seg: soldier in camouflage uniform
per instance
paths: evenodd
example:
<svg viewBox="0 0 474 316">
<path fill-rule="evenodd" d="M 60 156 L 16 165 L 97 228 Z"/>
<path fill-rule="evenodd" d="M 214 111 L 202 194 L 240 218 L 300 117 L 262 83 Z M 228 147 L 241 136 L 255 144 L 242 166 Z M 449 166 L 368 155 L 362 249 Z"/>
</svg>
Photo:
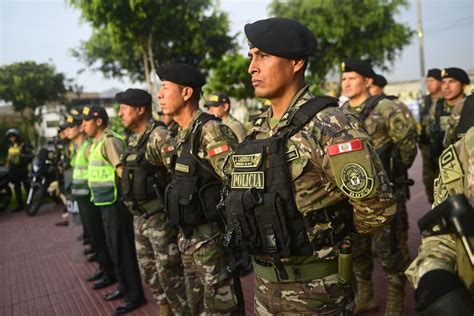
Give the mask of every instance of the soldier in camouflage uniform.
<svg viewBox="0 0 474 316">
<path fill-rule="evenodd" d="M 179 226 L 178 244 L 182 256 L 188 301 L 193 315 L 204 313 L 205 315 L 244 314 L 238 298 L 242 297 L 239 280 L 226 270 L 227 260 L 220 245 L 223 229 L 222 218 L 217 209 L 222 185 L 222 163 L 236 146 L 237 140 L 230 129 L 213 116 L 200 111 L 198 106 L 202 87 L 206 81 L 198 69 L 185 64 L 173 64 L 159 67 L 156 71 L 162 82 L 158 95 L 160 106 L 163 114 L 172 116 L 180 127 L 176 138 L 174 154 L 171 165 L 173 178 L 166 191 L 166 207 L 170 224 Z"/>
<path fill-rule="evenodd" d="M 245 25 L 245 32 L 250 46 L 248 54 L 250 59 L 249 71 L 257 96 L 271 100 L 271 108 L 256 119 L 245 141 L 241 143 L 229 162 L 231 172 L 230 191 L 226 201 L 227 232 L 225 241 L 244 262 L 250 254 L 256 276 L 254 313 L 258 315 L 297 314 L 351 315 L 354 308 L 349 236 L 353 228 L 362 233 L 374 232 L 385 227 L 395 213 L 395 202 L 388 183 L 388 178 L 368 136 L 356 117 L 338 108 L 337 99 L 329 97 L 314 97 L 304 81 L 304 71 L 315 46 L 314 34 L 299 22 L 284 18 L 272 18 Z M 337 263 L 339 251 L 343 260 L 339 270 Z"/>
<path fill-rule="evenodd" d="M 154 297 L 160 306 L 160 315 L 185 315 L 190 313 L 186 298 L 186 294 L 181 256 L 177 244 L 177 229 L 167 224 L 164 209 L 164 190 L 170 178 L 167 168 L 173 149 L 173 141 L 164 123 L 154 121 L 152 117 L 151 96 L 148 92 L 138 89 L 129 89 L 116 95 L 116 99 L 120 106 L 119 114 L 124 126 L 134 132 L 128 140 L 128 149 L 122 157 L 122 163 L 124 167 L 122 183 L 124 200 L 134 217 L 135 243 L 138 261 L 142 276 L 151 289 Z"/>
<path fill-rule="evenodd" d="M 236 136 L 239 142 L 242 142 L 246 135 L 245 129 L 243 124 L 230 114 L 230 98 L 225 94 L 221 93 L 217 93 L 209 96 L 204 106 L 207 107 L 210 114 L 214 115 L 222 120 L 225 125 L 229 126 Z"/>
<path fill-rule="evenodd" d="M 466 102 L 466 98 L 464 92 L 465 87 L 470 84 L 470 78 L 464 70 L 457 68 L 448 68 L 444 70 L 443 77 L 443 94 L 446 94 L 445 98 L 449 104 L 454 105 L 447 121 L 447 126 L 445 136 L 443 141 L 443 145 L 445 148 L 452 144 L 454 144 L 460 137 L 456 131 L 458 125 Z M 468 102 L 470 107 L 474 106 Z M 472 100 L 472 95 L 469 100 Z"/>
<path fill-rule="evenodd" d="M 370 96 L 369 88 L 375 75 L 370 65 L 364 61 L 352 59 L 344 61 L 342 65 L 342 86 L 343 94 L 350 99 L 342 107 L 357 115 L 365 125 L 374 142 L 375 148 L 380 157 L 389 176 L 397 197 L 397 219 L 390 225 L 372 235 L 364 234 L 354 234 L 354 268 L 359 286 L 359 290 L 356 297 L 356 312 L 374 310 L 377 306 L 373 293 L 373 286 L 371 281 L 373 268 L 372 249 L 376 252 L 382 263 L 383 268 L 388 280 L 388 295 L 386 311 L 386 315 L 401 315 L 403 310 L 405 276 L 403 272 L 410 261 L 407 244 L 408 221 L 407 217 L 406 204 L 408 188 L 405 183 L 408 175 L 407 171 L 416 156 L 416 147 L 417 139 L 416 122 L 408 109 L 404 104 L 384 95 Z"/>
<path fill-rule="evenodd" d="M 423 103 L 420 109 L 420 122 L 421 128 L 418 143 L 422 157 L 422 166 L 423 182 L 425 187 L 425 191 L 429 202 L 433 204 L 433 183 L 436 176 L 437 165 L 436 160 L 431 157 L 430 131 L 429 126 L 431 125 L 429 112 L 434 108 L 438 101 L 442 99 L 441 83 L 442 81 L 441 74 L 441 70 L 435 68 L 428 70 L 426 80 L 426 86 L 429 94 L 424 97 Z"/>
<path fill-rule="evenodd" d="M 474 315 L 474 304 L 472 298 L 474 294 L 474 270 L 458 238 L 453 234 L 442 234 L 434 236 L 424 237 L 417 256 L 405 272 L 411 285 L 415 288 L 416 310 L 419 315 Z M 471 206 L 474 206 L 474 127 L 471 127 L 462 139 L 450 146 L 443 152 L 439 160 L 440 174 L 435 183 L 434 206 L 440 205 L 449 195 L 464 194 L 467 198 Z M 469 238 L 472 244 L 473 237 Z"/>
</svg>

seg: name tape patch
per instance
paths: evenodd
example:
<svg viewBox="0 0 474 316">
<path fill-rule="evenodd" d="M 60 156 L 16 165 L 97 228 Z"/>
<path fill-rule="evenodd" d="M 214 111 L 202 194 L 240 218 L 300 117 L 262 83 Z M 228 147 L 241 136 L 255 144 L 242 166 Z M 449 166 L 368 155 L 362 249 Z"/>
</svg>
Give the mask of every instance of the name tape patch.
<svg viewBox="0 0 474 316">
<path fill-rule="evenodd" d="M 232 158 L 234 166 L 234 167 L 239 168 L 254 168 L 258 167 L 259 164 L 261 159 L 262 154 L 260 153 L 256 153 L 258 154 L 240 155 L 233 155 Z"/>
<path fill-rule="evenodd" d="M 332 156 L 344 153 L 361 150 L 364 148 L 361 140 L 360 139 L 356 139 L 351 141 L 332 145 L 328 146 L 327 150 L 329 156 Z"/>
</svg>

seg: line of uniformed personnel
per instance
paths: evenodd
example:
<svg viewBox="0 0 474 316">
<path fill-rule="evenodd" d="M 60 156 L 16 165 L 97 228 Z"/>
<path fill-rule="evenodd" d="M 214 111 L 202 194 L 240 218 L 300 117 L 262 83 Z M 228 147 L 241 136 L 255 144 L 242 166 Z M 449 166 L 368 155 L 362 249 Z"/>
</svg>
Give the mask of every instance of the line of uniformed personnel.
<svg viewBox="0 0 474 316">
<path fill-rule="evenodd" d="M 220 93 L 211 96 L 205 104 L 213 115 L 200 111 L 199 104 L 205 79 L 197 68 L 184 64 L 163 65 L 156 69 L 162 82 L 157 97 L 168 127 L 172 119 L 179 127 L 173 136 L 165 124 L 152 119 L 152 97 L 144 90 L 130 89 L 115 95 L 120 107 L 119 115 L 125 127 L 133 132 L 127 143 L 108 128 L 108 114 L 99 106 L 84 107 L 81 116 L 70 118 L 70 127 L 78 130 L 75 153 L 73 184 L 84 223 L 98 257 L 99 269 L 89 280 L 99 280 L 92 286 L 99 289 L 119 280 L 118 290 L 104 296 L 107 301 L 125 297 L 115 312 L 125 313 L 145 304 L 138 268 L 160 306 L 160 315 L 241 315 L 245 312 L 238 270 L 252 262 L 255 274 L 255 294 L 254 313 L 259 315 L 300 314 L 347 315 L 376 308 L 371 279 L 373 250 L 381 260 L 388 282 L 387 315 L 402 315 L 405 279 L 404 272 L 410 261 L 407 244 L 408 216 L 405 204 L 409 196 L 408 170 L 416 155 L 417 132 L 415 120 L 406 106 L 395 98 L 369 89 L 386 86 L 386 79 L 376 75 L 368 63 L 353 59 L 342 62 L 342 91 L 349 100 L 340 108 L 336 98 L 312 95 L 303 75 L 317 43 L 313 33 L 299 22 L 284 18 L 272 18 L 245 25 L 245 31 L 249 45 L 249 71 L 256 96 L 271 101 L 271 107 L 256 119 L 247 135 L 229 114 L 230 102 L 228 96 Z"/>
</svg>

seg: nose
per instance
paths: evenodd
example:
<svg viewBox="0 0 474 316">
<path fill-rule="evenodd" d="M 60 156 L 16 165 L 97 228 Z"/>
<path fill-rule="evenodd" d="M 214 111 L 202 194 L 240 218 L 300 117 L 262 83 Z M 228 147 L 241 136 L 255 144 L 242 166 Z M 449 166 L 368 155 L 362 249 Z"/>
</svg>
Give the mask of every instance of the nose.
<svg viewBox="0 0 474 316">
<path fill-rule="evenodd" d="M 249 74 L 253 74 L 257 72 L 258 71 L 257 64 L 255 58 L 252 58 L 250 61 L 250 63 L 248 67 L 248 72 Z"/>
</svg>

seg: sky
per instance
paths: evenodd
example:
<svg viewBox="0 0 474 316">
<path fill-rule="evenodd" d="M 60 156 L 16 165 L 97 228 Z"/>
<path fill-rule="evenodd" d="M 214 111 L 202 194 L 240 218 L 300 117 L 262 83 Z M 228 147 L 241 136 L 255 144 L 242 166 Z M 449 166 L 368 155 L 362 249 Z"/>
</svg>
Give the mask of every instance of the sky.
<svg viewBox="0 0 474 316">
<path fill-rule="evenodd" d="M 53 63 L 58 71 L 65 73 L 68 78 L 72 78 L 88 92 L 102 92 L 112 88 L 125 89 L 131 87 L 144 87 L 144 83 L 133 83 L 127 80 L 107 79 L 99 72 L 87 70 L 79 74 L 78 72 L 86 66 L 70 55 L 70 50 L 79 46 L 81 42 L 88 39 L 92 31 L 89 25 L 81 21 L 79 11 L 68 6 L 61 0 L 28 0 L 0 0 L 0 65 L 29 60 L 40 63 L 47 62 Z M 459 67 L 469 71 L 474 71 L 474 0 L 422 0 L 425 58 L 426 69 L 432 68 Z M 267 10 L 270 0 L 220 0 L 221 10 L 228 12 L 231 24 L 230 35 L 239 33 L 238 42 L 244 51 L 246 43 L 243 34 L 243 28 L 246 23 L 269 17 Z M 414 35 L 410 45 L 406 46 L 393 65 L 388 65 L 391 71 L 383 73 L 389 82 L 419 79 L 420 75 L 418 40 Z M 404 23 L 416 31 L 417 21 L 415 0 L 409 0 L 409 7 L 401 11 L 397 18 L 397 22 Z"/>
</svg>

